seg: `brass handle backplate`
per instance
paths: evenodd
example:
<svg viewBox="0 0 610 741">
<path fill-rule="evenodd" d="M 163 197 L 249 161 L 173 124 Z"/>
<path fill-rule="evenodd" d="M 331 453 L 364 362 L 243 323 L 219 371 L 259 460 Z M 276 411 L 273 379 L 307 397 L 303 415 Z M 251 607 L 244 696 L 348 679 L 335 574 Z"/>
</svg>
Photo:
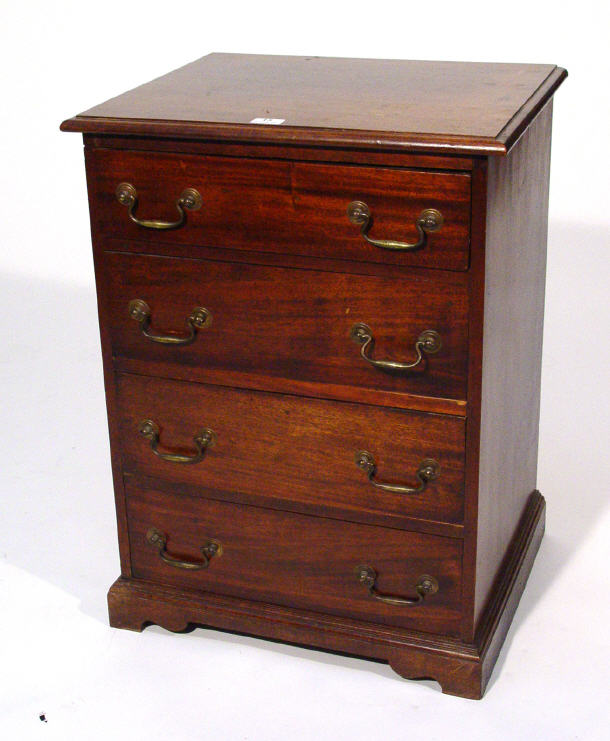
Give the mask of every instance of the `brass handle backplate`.
<svg viewBox="0 0 610 741">
<path fill-rule="evenodd" d="M 365 586 L 373 597 L 388 604 L 403 606 L 414 606 L 423 602 L 425 598 L 438 592 L 439 588 L 438 582 L 434 577 L 427 575 L 420 576 L 415 586 L 416 597 L 401 597 L 382 593 L 377 590 L 375 586 L 377 575 L 375 569 L 367 565 L 359 565 L 354 570 L 357 580 Z"/>
<path fill-rule="evenodd" d="M 215 433 L 209 429 L 204 429 L 193 438 L 197 451 L 196 455 L 190 456 L 174 453 L 165 453 L 158 450 L 160 430 L 157 424 L 149 418 L 141 422 L 139 426 L 139 433 L 146 439 L 150 441 L 150 446 L 154 454 L 166 461 L 174 463 L 185 464 L 194 464 L 203 460 L 206 449 L 212 446 L 215 441 Z"/>
<path fill-rule="evenodd" d="M 186 211 L 194 211 L 200 209 L 203 202 L 200 193 L 195 189 L 190 187 L 183 190 L 176 202 L 176 207 L 181 217 L 177 220 L 172 222 L 157 220 L 152 220 L 140 219 L 134 214 L 138 204 L 138 196 L 136 188 L 130 183 L 123 182 L 118 185 L 115 192 L 116 197 L 119 203 L 127 208 L 129 217 L 133 222 L 142 227 L 150 229 L 161 230 L 175 229 L 181 227 L 186 221 Z"/>
<path fill-rule="evenodd" d="M 164 335 L 151 332 L 150 328 L 151 316 L 151 310 L 147 303 L 141 299 L 133 299 L 128 306 L 128 313 L 131 318 L 140 324 L 140 329 L 143 335 L 151 341 L 162 344 L 181 345 L 186 345 L 192 343 L 196 336 L 197 331 L 210 326 L 212 322 L 212 315 L 210 311 L 203 307 L 195 307 L 186 320 L 188 334 L 182 336 L 170 334 Z"/>
<path fill-rule="evenodd" d="M 166 551 L 167 538 L 162 532 L 155 528 L 150 528 L 147 533 L 146 538 L 149 544 L 153 547 L 158 550 L 159 556 L 166 564 L 178 568 L 189 570 L 201 570 L 208 567 L 213 556 L 220 556 L 222 552 L 222 547 L 220 543 L 214 540 L 207 540 L 201 548 L 203 561 L 186 561 L 172 556 Z"/>
<path fill-rule="evenodd" d="M 360 227 L 360 233 L 365 240 L 374 246 L 385 249 L 400 251 L 412 251 L 420 249 L 426 246 L 428 234 L 440 230 L 444 220 L 441 212 L 432 208 L 424 209 L 415 223 L 419 237 L 416 243 L 408 243 L 391 240 L 372 239 L 367 235 L 372 225 L 373 218 L 369 207 L 365 202 L 357 200 L 350 203 L 347 209 L 347 214 L 350 222 Z"/>
<path fill-rule="evenodd" d="M 351 327 L 350 336 L 356 343 L 361 345 L 360 353 L 363 359 L 376 368 L 386 371 L 396 371 L 400 372 L 407 371 L 421 367 L 425 364 L 425 354 L 433 354 L 438 352 L 442 346 L 441 336 L 435 330 L 426 330 L 420 334 L 415 344 L 416 359 L 410 363 L 387 360 L 376 360 L 366 354 L 368 350 L 373 351 L 375 341 L 372 330 L 367 324 L 359 322 Z"/>
<path fill-rule="evenodd" d="M 370 482 L 375 486 L 386 491 L 397 493 L 413 495 L 421 493 L 426 489 L 428 482 L 437 478 L 440 474 L 440 466 L 437 461 L 430 459 L 426 459 L 422 460 L 416 472 L 416 476 L 420 483 L 415 487 L 403 485 L 385 483 L 375 480 L 376 468 L 376 463 L 372 454 L 362 450 L 355 453 L 355 462 L 358 467 L 365 471 Z"/>
</svg>

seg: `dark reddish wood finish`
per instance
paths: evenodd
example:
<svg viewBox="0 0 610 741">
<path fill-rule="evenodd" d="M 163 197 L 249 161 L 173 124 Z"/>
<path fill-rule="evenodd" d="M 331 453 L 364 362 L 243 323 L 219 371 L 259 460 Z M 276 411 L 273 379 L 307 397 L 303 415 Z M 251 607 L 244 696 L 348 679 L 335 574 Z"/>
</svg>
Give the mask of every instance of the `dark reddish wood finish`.
<svg viewBox="0 0 610 741">
<path fill-rule="evenodd" d="M 99 320 L 107 414 L 110 443 L 111 463 L 116 513 L 121 575 L 125 577 L 131 576 L 131 562 L 127 523 L 126 506 L 119 434 L 119 420 L 116 412 L 117 406 L 115 376 L 113 366 L 111 341 L 110 336 L 110 324 L 107 319 L 104 303 L 105 288 L 103 284 L 103 271 L 100 263 L 101 253 L 94 250 L 95 277 L 98 302 Z"/>
<path fill-rule="evenodd" d="M 463 595 L 464 599 L 463 634 L 466 639 L 472 640 L 475 629 L 471 609 L 474 600 L 475 578 L 475 566 L 477 547 L 478 481 L 480 446 L 480 414 L 482 363 L 482 347 L 485 287 L 485 246 L 487 178 L 487 160 L 479 160 L 472 174 L 471 264 L 468 274 L 469 284 L 468 369 L 468 408 L 466 432 L 465 461 L 465 494 L 464 527 L 467 534 L 464 541 L 463 564 L 465 577 Z"/>
<path fill-rule="evenodd" d="M 531 125 L 507 158 L 489 162 L 487 178 L 487 222 L 485 256 L 485 308 L 483 325 L 479 477 L 477 503 L 477 549 L 475 579 L 474 625 L 493 592 L 492 586 L 530 495 L 536 488 L 543 323 L 552 109 L 552 100 Z"/>
<path fill-rule="evenodd" d="M 467 328 L 467 281 L 463 275 L 433 271 L 404 278 L 397 296 L 395 279 L 268 267 L 123 254 L 108 254 L 104 256 L 105 281 L 104 294 L 108 303 L 113 353 L 117 369 L 232 385 L 311 393 L 312 386 L 323 396 L 337 390 L 340 398 L 416 407 L 419 397 L 466 400 Z M 350 329 L 360 321 L 372 327 L 376 343 L 372 357 L 410 363 L 416 359 L 415 344 L 421 332 L 430 328 L 440 333 L 443 348 L 437 353 L 428 355 L 416 369 L 395 374 L 373 367 L 360 356 L 361 346 L 350 338 Z M 212 325 L 199 331 L 193 344 L 181 346 L 157 344 L 143 336 L 140 325 L 129 316 L 128 307 L 131 299 L 142 299 L 151 307 L 153 332 L 185 335 L 186 319 L 196 305 L 208 308 L 212 314 Z M 276 379 L 284 381 L 279 389 Z"/>
<path fill-rule="evenodd" d="M 180 154 L 199 154 L 241 158 L 272 159 L 365 165 L 397 167 L 413 169 L 423 169 L 469 171 L 473 169 L 476 159 L 466 156 L 417 153 L 407 151 L 389 152 L 374 148 L 353 150 L 348 148 L 330 148 L 324 149 L 286 144 L 282 146 L 263 142 L 251 141 L 222 141 L 203 139 L 170 139 L 159 137 L 118 136 L 106 135 L 83 134 L 85 145 L 90 149 L 104 149 L 158 152 L 172 152 Z"/>
<path fill-rule="evenodd" d="M 433 678 L 441 684 L 443 692 L 471 699 L 481 699 L 522 593 L 544 531 L 544 499 L 536 492 L 530 499 L 516 537 L 511 544 L 492 600 L 487 605 L 475 643 L 309 611 L 211 593 L 164 586 L 155 582 L 120 578 L 110 589 L 108 597 L 110 622 L 114 627 L 141 631 L 146 624 L 153 622 L 173 631 L 182 631 L 193 625 L 216 627 L 324 649 L 334 650 L 388 661 L 394 670 L 406 678 Z"/>
<path fill-rule="evenodd" d="M 150 620 L 176 631 L 198 623 L 385 660 L 402 676 L 436 678 L 447 693 L 480 698 L 508 629 L 544 531 L 544 501 L 535 487 L 551 97 L 567 73 L 552 66 L 340 62 L 322 87 L 312 86 L 293 110 L 300 124 L 261 127 L 242 122 L 245 102 L 260 103 L 261 89 L 292 105 L 285 73 L 269 78 L 275 61 L 219 56 L 198 63 L 62 125 L 63 129 L 87 132 L 85 140 L 122 571 L 109 593 L 110 624 L 138 630 Z M 382 612 L 360 613 L 369 596 L 351 592 L 344 612 L 334 611 L 344 571 L 365 531 L 382 553 L 392 591 L 403 587 L 416 551 L 444 576 L 433 624 L 388 622 Z M 411 347 L 404 334 L 421 319 L 444 321 L 448 350 L 417 379 L 375 378 L 376 369 L 350 364 L 360 349 L 345 339 L 346 319 L 358 307 L 376 316 L 367 320 L 377 335 L 376 358 Z M 149 289 L 155 329 L 171 329 L 201 300 L 183 296 L 195 285 L 213 299 L 214 325 L 184 351 L 144 345 L 136 324 L 123 313 L 130 289 Z M 215 572 L 187 577 L 164 565 L 141 537 L 150 515 L 158 515 L 170 538 L 170 552 L 194 557 L 209 520 L 230 544 L 238 569 L 222 555 L 213 592 L 203 582 Z M 368 199 L 375 215 L 372 237 L 408 239 L 407 226 L 423 207 L 437 205 L 450 219 L 424 251 L 396 256 L 366 245 L 344 214 L 348 201 Z M 205 205 L 182 228 L 159 236 L 132 225 L 113 195 L 118 179 L 130 181 L 140 190 L 140 216 L 175 219 L 176 188 L 200 187 Z M 361 447 L 377 457 L 379 477 L 400 483 L 425 455 L 439 459 L 443 474 L 423 495 L 408 498 L 375 490 L 352 460 Z M 162 447 L 192 453 L 192 437 L 202 425 L 215 428 L 219 441 L 196 466 L 177 466 L 158 460 L 136 430 L 141 417 L 159 417 Z M 234 88 L 232 102 L 221 84 L 199 119 L 170 118 L 189 104 L 183 94 L 209 82 L 198 72 L 210 62 L 235 82 L 249 65 L 254 85 Z M 354 93 L 355 65 L 383 98 L 397 98 L 385 108 L 363 107 Z M 311 60 L 284 60 L 278 66 L 296 65 L 289 86 L 298 90 Z M 293 555 L 283 561 L 267 548 L 273 538 Z M 242 314 L 258 323 L 264 339 L 250 333 Z M 423 289 L 416 306 L 407 294 L 416 286 Z M 307 586 L 301 596 L 292 589 L 291 578 Z M 151 105 L 159 117 L 147 119 L 142 106 Z M 407 81 L 413 104 L 398 93 Z M 317 60 L 321 68 L 332 68 L 336 60 Z M 359 533 L 342 541 L 338 533 Z"/>
<path fill-rule="evenodd" d="M 211 54 L 62 123 L 62 130 L 97 133 L 260 141 L 297 145 L 389 148 L 487 155 L 505 153 L 567 75 L 566 71 L 553 65 L 495 64 L 223 54 Z M 271 126 L 250 124 L 257 117 L 283 119 L 284 124 Z"/>
<path fill-rule="evenodd" d="M 204 591 L 425 631 L 458 635 L 460 626 L 461 570 L 461 540 L 293 514 L 149 489 L 140 489 L 127 484 L 127 502 L 134 577 Z M 406 606 L 389 605 L 374 598 L 356 578 L 355 568 L 363 564 L 371 565 L 378 573 L 377 586 L 382 592 L 407 598 L 416 598 L 415 585 L 422 574 L 432 575 L 439 582 L 439 591 L 418 605 Z M 222 554 L 212 557 L 208 568 L 195 571 L 180 569 L 162 562 L 158 551 L 147 542 L 146 534 L 152 526 L 167 536 L 167 551 L 171 556 L 197 563 L 201 562 L 201 548 L 207 538 L 222 544 Z"/>
<path fill-rule="evenodd" d="M 172 254 L 172 243 L 215 247 L 221 257 L 224 248 L 282 253 L 396 265 L 411 265 L 462 270 L 468 266 L 470 206 L 470 177 L 467 173 L 428 172 L 387 168 L 361 167 L 275 160 L 251 160 L 220 157 L 157 153 L 154 158 L 144 153 L 100 149 L 87 151 L 88 181 L 95 207 L 92 215 L 100 234 L 165 244 L 164 254 Z M 418 242 L 416 222 L 424 208 L 435 208 L 443 214 L 444 222 L 440 230 L 428 235 L 426 247 L 413 251 L 395 251 L 372 246 L 360 234 L 359 227 L 349 221 L 346 208 L 354 200 L 367 202 L 374 220 L 369 233 L 371 238 Z M 129 182 L 136 188 L 139 198 L 136 214 L 139 218 L 175 221 L 177 217 L 175 202 L 186 187 L 195 188 L 202 196 L 203 208 L 188 213 L 184 227 L 162 231 L 141 227 L 129 219 L 126 207 L 119 203 L 114 192 L 121 182 Z"/>
<path fill-rule="evenodd" d="M 184 485 L 203 496 L 229 499 L 366 521 L 367 516 L 398 526 L 423 527 L 415 519 L 460 524 L 463 510 L 463 479 L 464 419 L 377 407 L 162 380 L 152 377 L 120 375 L 118 381 L 120 429 L 124 471 Z M 413 487 L 419 485 L 415 473 L 422 459 L 433 458 L 440 464 L 441 473 L 421 494 L 400 494 L 379 490 L 355 464 L 355 452 L 363 449 L 375 455 L 379 479 Z M 153 455 L 148 442 L 138 434 L 139 423 L 148 418 L 159 424 L 161 449 L 187 455 L 194 453 L 193 437 L 203 428 L 211 428 L 218 437 L 201 462 L 192 466 L 167 462 Z"/>
</svg>

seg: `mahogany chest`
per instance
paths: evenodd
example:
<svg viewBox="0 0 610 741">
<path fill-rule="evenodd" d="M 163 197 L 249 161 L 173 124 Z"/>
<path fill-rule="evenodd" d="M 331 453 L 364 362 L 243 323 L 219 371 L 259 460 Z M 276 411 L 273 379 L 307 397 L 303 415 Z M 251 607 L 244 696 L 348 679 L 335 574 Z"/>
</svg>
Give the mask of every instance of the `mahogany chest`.
<svg viewBox="0 0 610 741">
<path fill-rule="evenodd" d="M 536 473 L 552 100 L 567 72 L 551 65 L 412 62 L 213 54 L 64 122 L 62 130 L 83 132 L 122 571 L 108 596 L 111 626 L 140 630 L 150 621 L 175 631 L 202 625 L 384 660 L 404 677 L 437 679 L 446 693 L 481 698 L 529 573 L 544 530 L 544 499 L 536 489 Z"/>
</svg>

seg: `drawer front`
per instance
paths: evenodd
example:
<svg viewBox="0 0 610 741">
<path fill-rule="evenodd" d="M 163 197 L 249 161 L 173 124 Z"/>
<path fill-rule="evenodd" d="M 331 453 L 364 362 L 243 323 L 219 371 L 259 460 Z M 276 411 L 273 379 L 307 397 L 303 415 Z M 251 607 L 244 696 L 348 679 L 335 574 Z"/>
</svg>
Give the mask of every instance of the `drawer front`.
<svg viewBox="0 0 610 741">
<path fill-rule="evenodd" d="M 460 524 L 463 518 L 463 476 L 465 421 L 460 418 L 346 403 L 180 382 L 125 374 L 118 376 L 119 421 L 125 472 L 162 479 L 197 494 L 339 517 L 376 518 L 400 527 L 419 519 Z M 196 463 L 167 460 L 153 453 L 155 443 L 159 452 L 200 458 Z M 194 440 L 205 428 L 214 431 L 214 443 L 206 447 Z M 156 437 L 147 426 L 148 437 L 139 431 L 144 420 L 150 420 L 159 429 Z M 422 472 L 428 458 L 436 462 L 438 476 Z M 371 455 L 377 468 L 372 472 L 360 453 L 364 451 Z M 400 491 L 389 491 L 372 483 L 400 486 Z"/>
<path fill-rule="evenodd" d="M 127 507 L 133 576 L 139 578 L 253 600 L 296 607 L 429 632 L 457 635 L 459 630 L 461 587 L 461 540 L 350 523 L 204 499 L 127 485 Z M 416 601 L 422 576 L 433 577 L 430 582 L 437 591 L 416 604 L 389 604 L 375 597 L 374 593 Z M 360 567 L 369 567 L 373 594 L 360 579 Z"/>
<path fill-rule="evenodd" d="M 105 288 L 113 350 L 119 369 L 123 360 L 140 361 L 135 370 L 180 378 L 260 387 L 262 376 L 268 378 L 265 388 L 273 388 L 273 378 L 296 382 L 295 391 L 306 391 L 304 384 L 325 384 L 317 393 L 334 396 L 333 390 L 360 400 L 360 388 L 370 393 L 385 392 L 461 400 L 466 399 L 467 349 L 467 289 L 464 274 L 426 271 L 408 278 L 395 279 L 185 259 L 105 253 Z M 195 306 L 209 311 L 204 327 L 196 330 L 186 324 Z M 355 329 L 361 323 L 368 325 L 373 340 L 363 348 L 362 336 L 358 342 Z M 390 371 L 362 358 L 361 351 L 371 360 L 396 362 L 408 367 Z M 440 347 L 417 344 L 420 337 L 432 336 L 437 332 Z M 133 316 L 134 301 L 142 301 L 147 305 L 145 322 L 141 312 Z M 186 344 L 165 344 L 163 338 L 191 340 Z"/>
<path fill-rule="evenodd" d="M 164 253 L 171 254 L 172 244 L 259 251 L 395 265 L 415 265 L 456 270 L 467 270 L 470 233 L 470 174 L 267 160 L 252 160 L 207 156 L 133 152 L 98 149 L 86 151 L 92 219 L 100 234 L 136 240 L 153 240 L 164 245 Z M 421 239 L 417 224 L 423 211 L 434 209 L 442 214 L 442 226 L 436 231 L 424 233 L 424 246 L 415 250 L 388 249 L 370 244 L 348 217 L 348 206 L 357 200 L 366 204 L 370 212 L 368 235 L 370 239 L 415 244 Z M 185 212 L 185 223 L 177 228 L 159 230 L 139 225 L 130 219 L 127 206 L 117 201 L 117 185 L 127 182 L 136 189 L 137 202 L 132 215 L 141 220 L 175 222 L 181 219 L 175 203 L 186 188 L 194 188 L 201 196 L 202 208 Z"/>
</svg>

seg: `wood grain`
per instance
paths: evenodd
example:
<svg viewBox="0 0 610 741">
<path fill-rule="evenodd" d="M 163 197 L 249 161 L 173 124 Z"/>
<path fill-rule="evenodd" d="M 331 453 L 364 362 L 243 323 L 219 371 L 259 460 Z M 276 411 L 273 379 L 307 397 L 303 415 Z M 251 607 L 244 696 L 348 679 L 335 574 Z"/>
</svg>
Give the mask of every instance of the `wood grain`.
<svg viewBox="0 0 610 741">
<path fill-rule="evenodd" d="M 552 103 L 541 113 L 506 159 L 489 161 L 487 181 L 487 223 L 485 257 L 485 314 L 483 330 L 480 448 L 478 499 L 478 523 L 474 612 L 475 624 L 480 616 L 509 544 L 515 533 L 529 497 L 536 488 L 542 335 L 544 305 Z"/>
<path fill-rule="evenodd" d="M 468 367 L 468 407 L 465 456 L 465 494 L 464 527 L 465 536 L 463 556 L 464 586 L 463 594 L 464 604 L 464 635 L 473 640 L 475 632 L 473 609 L 475 597 L 478 513 L 479 479 L 482 364 L 482 353 L 485 301 L 485 261 L 487 194 L 487 172 L 488 160 L 480 160 L 472 175 L 471 263 L 468 274 L 469 286 Z"/>
<path fill-rule="evenodd" d="M 435 271 L 402 280 L 399 293 L 394 279 L 332 273 L 114 253 L 103 256 L 104 291 L 115 364 L 119 369 L 189 380 L 260 387 L 262 377 L 268 377 L 267 387 L 275 390 L 275 378 L 317 386 L 317 395 L 331 399 L 342 386 L 341 398 L 363 402 L 362 388 L 386 404 L 396 405 L 401 394 L 449 399 L 466 400 L 467 326 L 467 293 L 464 275 Z M 372 327 L 376 343 L 372 357 L 410 363 L 416 359 L 415 343 L 423 330 L 437 330 L 443 340 L 440 352 L 428 355 L 417 368 L 397 374 L 374 368 L 360 356 L 361 346 L 350 337 L 351 327 L 362 321 Z M 152 310 L 152 332 L 185 335 L 186 320 L 196 305 L 208 308 L 212 315 L 211 325 L 199 331 L 193 344 L 181 346 L 156 344 L 145 337 L 127 310 L 132 299 L 143 299 Z M 294 389 L 302 392 L 306 386 L 297 384 Z"/>
<path fill-rule="evenodd" d="M 221 254 L 223 247 L 401 265 L 418 265 L 459 270 L 468 265 L 470 181 L 468 174 L 263 160 L 256 161 L 219 157 L 157 153 L 154 158 L 145 153 L 102 150 L 86 150 L 88 182 L 94 205 L 92 217 L 100 234 L 167 244 L 166 253 L 172 254 L 171 243 L 182 243 L 216 247 Z M 403 252 L 378 248 L 367 243 L 347 217 L 347 206 L 354 200 L 365 201 L 370 208 L 374 222 L 369 234 L 373 238 L 418 242 L 417 220 L 424 209 L 433 208 L 443 213 L 444 223 L 439 231 L 429 235 L 426 246 L 420 250 Z M 114 191 L 121 182 L 129 182 L 137 189 L 139 201 L 136 214 L 141 218 L 175 221 L 177 217 L 175 202 L 186 187 L 196 188 L 204 199 L 202 209 L 188 213 L 185 225 L 177 229 L 161 231 L 142 227 L 130 221 L 126 208 L 117 201 Z"/>
<path fill-rule="evenodd" d="M 415 169 L 423 169 L 472 171 L 477 158 L 449 154 L 445 155 L 403 151 L 385 151 L 375 147 L 363 148 L 358 150 L 336 147 L 323 149 L 296 145 L 288 143 L 281 144 L 268 142 L 183 139 L 155 137 L 148 137 L 83 134 L 85 148 L 94 149 L 104 148 L 140 151 L 212 155 L 243 158 L 268 159 L 281 159 L 285 160 L 397 167 Z"/>
<path fill-rule="evenodd" d="M 300 608 L 293 608 L 189 589 L 165 586 L 151 581 L 120 578 L 111 587 L 108 596 L 110 622 L 114 627 L 140 631 L 151 621 L 169 630 L 182 630 L 194 625 L 203 625 L 288 642 L 388 661 L 394 670 L 406 678 L 431 678 L 439 682 L 443 692 L 467 698 L 481 699 L 525 585 L 544 530 L 544 499 L 537 493 L 530 498 L 517 537 L 513 540 L 500 578 L 497 582 L 495 598 L 489 601 L 478 633 L 474 642 L 331 615 Z"/>
<path fill-rule="evenodd" d="M 285 508 L 350 518 L 374 515 L 386 518 L 386 524 L 417 526 L 416 519 L 461 523 L 463 504 L 464 419 L 363 405 L 335 402 L 126 375 L 120 375 L 118 381 L 123 470 L 191 487 L 203 496 L 234 499 Z M 199 465 L 174 465 L 153 455 L 148 442 L 137 433 L 140 421 L 152 418 L 160 428 L 161 448 L 186 454 L 194 454 L 193 438 L 202 428 L 212 428 L 218 440 Z M 441 473 L 422 493 L 407 495 L 378 490 L 355 464 L 355 452 L 368 450 L 377 460 L 379 479 L 413 487 L 419 485 L 415 473 L 422 459 L 433 458 L 441 465 Z"/>
<path fill-rule="evenodd" d="M 127 500 L 134 576 L 164 583 L 277 604 L 281 604 L 431 632 L 455 635 L 460 623 L 461 542 L 457 540 L 263 509 L 152 490 L 139 490 L 129 484 Z M 389 605 L 375 599 L 357 579 L 353 569 L 362 564 L 370 564 L 378 573 L 377 588 L 384 592 L 410 598 L 417 597 L 414 587 L 422 574 L 431 574 L 439 582 L 439 591 L 416 606 Z M 167 535 L 167 551 L 173 557 L 200 563 L 202 542 L 210 538 L 222 544 L 222 554 L 212 558 L 207 569 L 192 571 L 166 565 L 145 538 L 151 526 Z"/>
<path fill-rule="evenodd" d="M 506 153 L 512 136 L 538 112 L 567 74 L 553 65 L 492 64 L 223 54 L 212 54 L 63 122 L 62 130 L 163 136 L 270 141 L 298 144 L 365 146 L 452 151 L 473 154 Z M 282 119 L 280 126 L 253 125 L 249 122 L 258 117 Z"/>
<path fill-rule="evenodd" d="M 117 405 L 115 377 L 112 355 L 110 329 L 111 325 L 106 312 L 105 303 L 105 295 L 104 274 L 101 263 L 101 252 L 94 252 L 95 278 L 98 309 L 103 371 L 112 474 L 114 494 L 121 573 L 125 577 L 131 576 L 131 562 L 127 522 L 121 448 L 119 437 L 119 421 L 116 413 Z"/>
<path fill-rule="evenodd" d="M 567 72 L 551 65 L 505 65 L 212 55 L 65 122 L 62 129 L 85 132 L 85 148 L 122 572 L 109 594 L 111 625 L 138 629 L 151 620 L 176 631 L 198 623 L 385 660 L 402 676 L 437 678 L 445 692 L 480 698 L 517 606 L 544 530 L 544 499 L 535 491 L 552 96 Z M 444 347 L 417 376 L 389 376 L 368 365 L 347 333 L 358 320 L 373 327 L 376 358 L 409 359 L 416 336 L 426 328 L 440 331 Z M 413 241 L 420 210 L 437 207 L 444 215 L 444 227 L 418 252 L 390 252 L 367 244 L 345 213 L 350 200 L 366 200 L 374 216 L 370 237 Z M 146 340 L 126 310 L 130 299 L 143 298 L 152 309 L 152 328 L 159 332 L 179 332 L 194 305 L 209 308 L 214 320 L 188 347 L 161 347 Z M 138 217 L 174 221 L 176 199 L 187 185 L 200 190 L 204 205 L 179 228 L 159 233 L 135 225 L 114 195 L 121 180 L 138 188 Z M 363 562 L 378 570 L 381 591 L 410 597 L 422 572 L 438 577 L 442 589 L 429 603 L 406 609 L 377 602 L 356 579 L 353 568 Z M 389 493 L 374 487 L 353 459 L 358 450 L 368 450 L 377 461 L 377 480 L 413 486 L 421 459 L 436 458 L 442 473 L 419 494 Z M 172 556 L 198 560 L 205 539 L 221 540 L 224 550 L 205 571 L 189 572 L 167 566 L 144 538 L 150 526 L 163 530 Z M 157 458 L 137 427 L 150 417 L 160 426 L 160 450 L 193 455 L 193 437 L 204 427 L 213 428 L 217 439 L 197 465 L 180 465 Z M 280 126 L 250 124 L 258 116 L 286 118 Z"/>
</svg>

